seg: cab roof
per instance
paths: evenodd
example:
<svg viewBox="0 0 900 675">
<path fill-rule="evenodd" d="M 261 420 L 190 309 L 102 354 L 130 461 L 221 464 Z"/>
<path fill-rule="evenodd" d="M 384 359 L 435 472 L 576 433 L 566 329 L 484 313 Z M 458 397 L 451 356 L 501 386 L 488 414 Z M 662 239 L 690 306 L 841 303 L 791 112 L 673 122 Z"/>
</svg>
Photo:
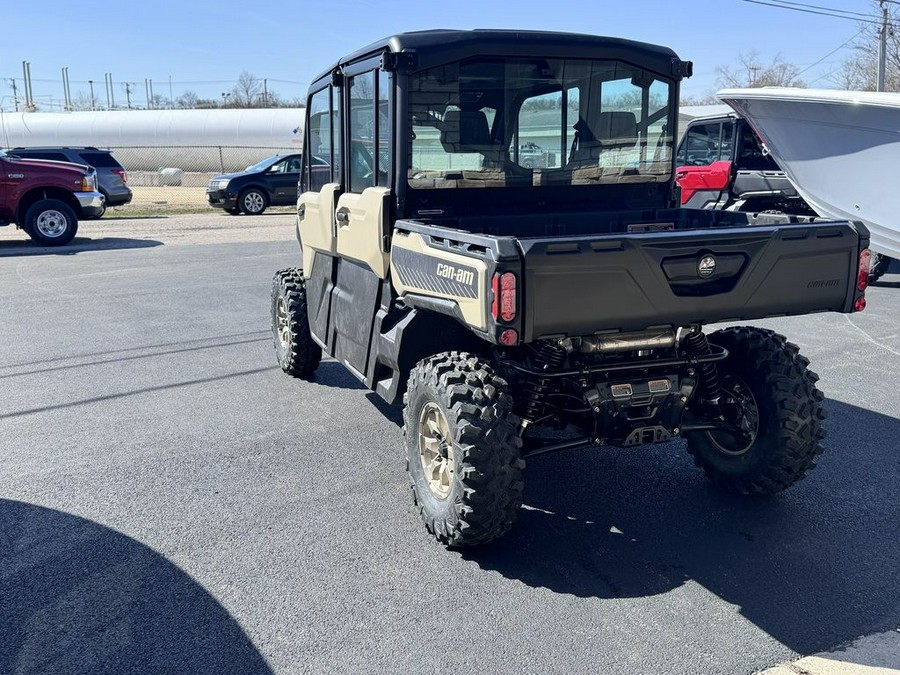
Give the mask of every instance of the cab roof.
<svg viewBox="0 0 900 675">
<path fill-rule="evenodd" d="M 691 76 L 691 64 L 680 60 L 673 50 L 666 47 L 620 38 L 573 33 L 521 30 L 478 29 L 474 30 L 436 29 L 424 31 L 401 33 L 372 43 L 344 57 L 314 79 L 316 83 L 349 64 L 385 53 L 398 54 L 408 53 L 415 54 L 413 70 L 431 67 L 475 55 L 494 56 L 514 56 L 556 58 L 596 58 L 625 60 L 676 80 Z"/>
</svg>

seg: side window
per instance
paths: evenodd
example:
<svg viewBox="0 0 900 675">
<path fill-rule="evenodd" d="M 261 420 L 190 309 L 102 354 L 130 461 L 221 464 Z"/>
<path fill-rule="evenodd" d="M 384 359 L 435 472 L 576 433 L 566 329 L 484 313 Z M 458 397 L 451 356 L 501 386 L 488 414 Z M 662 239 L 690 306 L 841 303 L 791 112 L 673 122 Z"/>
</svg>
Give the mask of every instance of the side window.
<svg viewBox="0 0 900 675">
<path fill-rule="evenodd" d="M 726 149 L 722 144 L 723 130 L 721 123 L 701 124 L 690 128 L 679 150 L 677 162 L 681 166 L 707 166 L 723 157 Z"/>
<path fill-rule="evenodd" d="M 307 147 L 303 155 L 305 166 L 302 179 L 305 184 L 305 190 L 320 191 L 324 185 L 332 180 L 330 168 L 332 164 L 332 146 L 333 130 L 330 100 L 330 88 L 326 88 L 312 95 L 308 104 L 309 109 L 308 118 L 306 143 Z M 327 168 L 322 167 L 323 162 Z"/>
<path fill-rule="evenodd" d="M 376 120 L 374 104 L 375 100 L 375 83 L 374 72 L 366 72 L 349 79 L 349 131 L 350 135 L 349 172 L 350 176 L 349 191 L 353 193 L 360 193 L 366 188 L 376 186 L 376 174 L 374 162 L 376 155 Z"/>
<path fill-rule="evenodd" d="M 392 135 L 392 121 L 390 113 L 390 80 L 388 74 L 382 70 L 378 72 L 378 123 L 377 127 L 378 149 L 378 169 L 375 182 L 380 186 L 386 186 L 391 167 Z"/>
<path fill-rule="evenodd" d="M 17 155 L 26 158 L 45 160 L 49 160 L 67 162 L 73 161 L 61 153 L 51 152 L 26 152 Z M 18 153 L 12 152 L 10 154 L 16 155 Z"/>
</svg>

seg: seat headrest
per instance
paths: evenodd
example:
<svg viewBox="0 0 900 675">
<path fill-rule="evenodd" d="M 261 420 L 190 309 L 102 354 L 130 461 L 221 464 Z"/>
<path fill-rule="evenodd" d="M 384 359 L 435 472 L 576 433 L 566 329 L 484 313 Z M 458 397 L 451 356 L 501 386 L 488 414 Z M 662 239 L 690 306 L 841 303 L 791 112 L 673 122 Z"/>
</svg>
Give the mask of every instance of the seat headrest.
<svg viewBox="0 0 900 675">
<path fill-rule="evenodd" d="M 444 150 L 448 152 L 477 152 L 489 148 L 492 144 L 487 119 L 483 111 L 450 110 L 445 113 L 441 128 L 441 142 Z"/>
<path fill-rule="evenodd" d="M 601 140 L 612 139 L 637 139 L 637 125 L 634 113 L 625 111 L 601 112 L 598 119 L 598 129 L 597 138 Z"/>
</svg>

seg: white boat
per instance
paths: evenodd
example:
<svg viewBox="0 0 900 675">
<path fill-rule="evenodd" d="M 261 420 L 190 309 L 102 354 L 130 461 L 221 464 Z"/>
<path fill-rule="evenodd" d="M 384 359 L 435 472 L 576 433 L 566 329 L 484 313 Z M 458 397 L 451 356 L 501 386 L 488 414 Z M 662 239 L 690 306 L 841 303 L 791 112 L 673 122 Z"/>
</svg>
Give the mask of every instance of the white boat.
<svg viewBox="0 0 900 675">
<path fill-rule="evenodd" d="M 823 217 L 864 222 L 871 232 L 871 246 L 876 252 L 900 259 L 900 187 L 897 176 L 900 171 L 900 94 L 787 88 L 758 88 L 754 89 L 724 89 L 715 96 L 727 103 L 753 127 L 807 203 Z"/>
</svg>

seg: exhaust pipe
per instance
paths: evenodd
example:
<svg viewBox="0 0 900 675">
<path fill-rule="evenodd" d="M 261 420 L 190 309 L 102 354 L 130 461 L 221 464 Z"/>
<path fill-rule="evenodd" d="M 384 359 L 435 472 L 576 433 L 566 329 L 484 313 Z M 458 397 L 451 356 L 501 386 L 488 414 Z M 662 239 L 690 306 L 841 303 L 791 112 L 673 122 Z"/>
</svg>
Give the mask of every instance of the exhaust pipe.
<svg viewBox="0 0 900 675">
<path fill-rule="evenodd" d="M 664 330 L 660 331 L 645 331 L 620 333 L 608 335 L 581 337 L 580 351 L 584 353 L 599 354 L 604 354 L 643 350 L 670 348 L 676 344 L 676 332 L 672 330 Z"/>
</svg>

